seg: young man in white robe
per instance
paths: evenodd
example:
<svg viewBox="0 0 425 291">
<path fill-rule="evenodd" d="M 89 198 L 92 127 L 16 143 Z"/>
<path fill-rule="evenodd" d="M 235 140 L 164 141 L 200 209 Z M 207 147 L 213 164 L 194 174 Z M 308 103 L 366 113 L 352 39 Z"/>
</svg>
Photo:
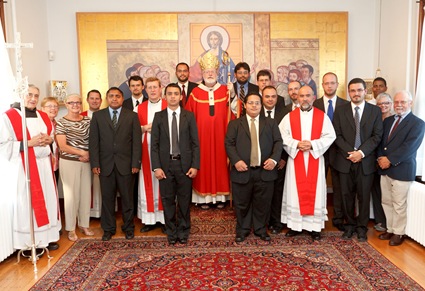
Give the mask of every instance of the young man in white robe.
<svg viewBox="0 0 425 291">
<path fill-rule="evenodd" d="M 300 88 L 298 96 L 298 102 L 300 106 L 284 117 L 279 126 L 283 141 L 283 148 L 289 155 L 287 163 L 287 169 L 284 186 L 281 219 L 290 229 L 286 234 L 288 238 L 302 233 L 302 229 L 308 231 L 314 240 L 321 240 L 320 232 L 324 227 L 327 220 L 326 198 L 327 190 L 325 170 L 325 160 L 323 155 L 335 140 L 336 136 L 332 123 L 326 114 L 312 106 L 315 96 L 311 87 L 307 85 Z"/>
</svg>

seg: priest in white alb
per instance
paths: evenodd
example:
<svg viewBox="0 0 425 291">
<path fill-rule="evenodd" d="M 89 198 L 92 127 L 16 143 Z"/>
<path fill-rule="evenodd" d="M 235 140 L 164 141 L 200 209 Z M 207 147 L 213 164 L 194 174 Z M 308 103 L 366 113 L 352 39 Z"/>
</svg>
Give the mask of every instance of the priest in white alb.
<svg viewBox="0 0 425 291">
<path fill-rule="evenodd" d="M 326 114 L 322 111 L 317 109 L 312 106 L 315 96 L 311 87 L 305 85 L 299 89 L 298 99 L 299 107 L 286 115 L 279 125 L 279 128 L 282 136 L 284 149 L 289 155 L 283 193 L 282 211 L 281 216 L 282 223 L 286 223 L 290 230 L 285 234 L 288 238 L 302 233 L 302 229 L 308 231 L 314 240 L 320 240 L 321 237 L 320 232 L 324 227 L 327 220 L 326 198 L 327 190 L 325 170 L 325 161 L 323 155 L 335 140 L 336 136 L 332 123 Z"/>
</svg>

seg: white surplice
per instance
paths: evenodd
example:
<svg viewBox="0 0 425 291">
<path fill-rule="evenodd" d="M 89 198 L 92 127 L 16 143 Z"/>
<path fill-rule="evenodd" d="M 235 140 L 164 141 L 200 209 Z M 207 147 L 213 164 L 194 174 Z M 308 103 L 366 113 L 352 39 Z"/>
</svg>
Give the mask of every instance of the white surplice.
<svg viewBox="0 0 425 291">
<path fill-rule="evenodd" d="M 309 155 L 311 154 L 314 159 L 319 159 L 319 170 L 316 191 L 316 197 L 314 207 L 314 215 L 307 215 L 301 216 L 297 189 L 294 160 L 299 151 L 297 147 L 299 140 L 295 140 L 292 136 L 290 121 L 290 113 L 286 115 L 279 125 L 279 128 L 282 136 L 284 149 L 289 155 L 286 167 L 286 173 L 283 194 L 281 218 L 282 223 L 286 223 L 289 228 L 296 231 L 300 231 L 304 230 L 320 232 L 324 227 L 327 220 L 326 197 L 327 191 L 324 154 L 335 140 L 336 136 L 333 126 L 327 115 L 324 116 L 322 131 L 320 138 L 316 140 L 311 140 L 311 135 L 313 120 L 313 109 L 309 111 L 300 111 L 302 139 L 311 141 L 312 146 L 312 150 L 304 152 L 304 159 L 306 171 L 308 169 Z"/>
</svg>

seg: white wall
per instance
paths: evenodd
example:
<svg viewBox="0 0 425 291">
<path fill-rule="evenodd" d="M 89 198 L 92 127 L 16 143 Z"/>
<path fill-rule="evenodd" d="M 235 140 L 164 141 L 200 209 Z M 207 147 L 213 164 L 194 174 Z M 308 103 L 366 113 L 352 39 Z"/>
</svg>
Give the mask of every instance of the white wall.
<svg viewBox="0 0 425 291">
<path fill-rule="evenodd" d="M 110 0 L 36 0 L 18 0 L 18 28 L 22 33 L 23 40 L 34 42 L 35 48 L 30 52 L 24 52 L 24 63 L 25 73 L 30 77 L 30 81 L 39 84 L 45 84 L 51 79 L 61 79 L 69 81 L 69 92 L 80 92 L 76 24 L 76 12 L 202 12 L 206 11 L 229 12 L 239 11 L 248 12 L 264 11 L 269 12 L 316 12 L 349 11 L 347 80 L 356 77 L 371 78 L 375 77 L 375 71 L 378 64 L 378 38 L 379 10 L 381 6 L 379 0 L 309 0 L 287 1 L 266 0 L 258 1 L 238 0 L 230 1 L 226 0 L 204 1 L 180 0 L 147 1 L 125 0 L 118 1 Z M 412 53 L 412 49 L 416 48 L 416 33 L 417 25 L 409 22 L 417 21 L 411 17 L 417 15 L 415 0 L 384 0 L 382 16 L 380 66 L 382 71 L 382 76 L 387 78 L 391 89 L 401 87 L 413 90 L 411 67 L 416 53 Z M 56 60 L 49 63 L 47 56 L 48 49 L 54 51 Z"/>
</svg>

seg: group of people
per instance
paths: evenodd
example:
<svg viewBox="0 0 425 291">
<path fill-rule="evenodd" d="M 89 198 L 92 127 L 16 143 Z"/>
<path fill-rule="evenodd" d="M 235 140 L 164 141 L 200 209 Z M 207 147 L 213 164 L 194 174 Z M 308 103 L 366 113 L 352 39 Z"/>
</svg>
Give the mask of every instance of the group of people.
<svg viewBox="0 0 425 291">
<path fill-rule="evenodd" d="M 343 232 L 342 238 L 349 240 L 356 234 L 359 241 L 367 241 L 370 197 L 374 203 L 375 229 L 383 232 L 379 237 L 393 246 L 400 245 L 405 235 L 407 194 L 411 183 L 415 179 L 416 153 L 424 137 L 425 123 L 411 112 L 412 96 L 407 90 L 396 93 L 393 101 L 386 91 L 386 80 L 377 77 L 373 87 L 375 105 L 365 102 L 366 84 L 361 78 L 353 78 L 348 85 L 349 101 L 337 96 L 338 76 L 330 71 L 322 77 L 323 97 L 316 98 L 315 88 L 297 81 L 289 81 L 287 91 L 290 101 L 286 103 L 271 84 L 270 70 L 260 70 L 257 74 L 257 86 L 249 82 L 250 67 L 242 61 L 234 66 L 235 82 L 224 85 L 218 82 L 219 61 L 214 54 L 206 53 L 198 60 L 202 73 L 202 84 L 189 82 L 189 66 L 185 63 L 177 64 L 175 73 L 178 81 L 167 86 L 163 93 L 160 80 L 155 77 L 147 78 L 145 84 L 140 76 L 131 76 L 128 81 L 131 97 L 126 100 L 119 87 L 111 87 L 106 94 L 108 107 L 99 110 L 102 99 L 99 91 L 93 90 L 87 94 L 88 112 L 81 112 L 82 97 L 72 94 L 65 99 L 67 114 L 56 123 L 58 104 L 53 98 L 42 102 L 42 108 L 47 114 L 36 110 L 40 90 L 31 85 L 25 98 L 30 162 L 32 204 L 36 221 L 36 239 L 43 248 L 58 240 L 61 226 L 55 181 L 53 171 L 58 165 L 64 191 L 65 211 L 65 228 L 71 241 L 77 240 L 76 225 L 86 235 L 94 235 L 89 227 L 90 205 L 95 203 L 95 192 L 101 193 L 101 214 L 102 240 L 109 241 L 116 232 L 115 206 L 117 193 L 121 196 L 123 223 L 121 227 L 127 239 L 134 238 L 134 214 L 143 222 L 142 233 L 160 226 L 170 244 L 187 243 L 190 231 L 190 202 L 197 203 L 202 209 L 223 208 L 227 200 L 232 199 L 236 216 L 236 243 L 243 242 L 252 232 L 264 241 L 271 241 L 269 233 L 278 234 L 287 226 L 287 238 L 308 231 L 313 240 L 320 240 L 327 216 L 327 171 L 331 172 L 333 195 L 333 225 Z M 18 169 L 18 179 L 22 182 L 25 170 L 22 163 L 22 144 L 21 109 L 13 107 L 2 116 L 0 150 Z M 29 240 L 27 201 L 24 184 L 17 183 L 16 207 L 19 219 L 14 219 L 14 246 L 18 249 L 25 248 Z"/>
</svg>

